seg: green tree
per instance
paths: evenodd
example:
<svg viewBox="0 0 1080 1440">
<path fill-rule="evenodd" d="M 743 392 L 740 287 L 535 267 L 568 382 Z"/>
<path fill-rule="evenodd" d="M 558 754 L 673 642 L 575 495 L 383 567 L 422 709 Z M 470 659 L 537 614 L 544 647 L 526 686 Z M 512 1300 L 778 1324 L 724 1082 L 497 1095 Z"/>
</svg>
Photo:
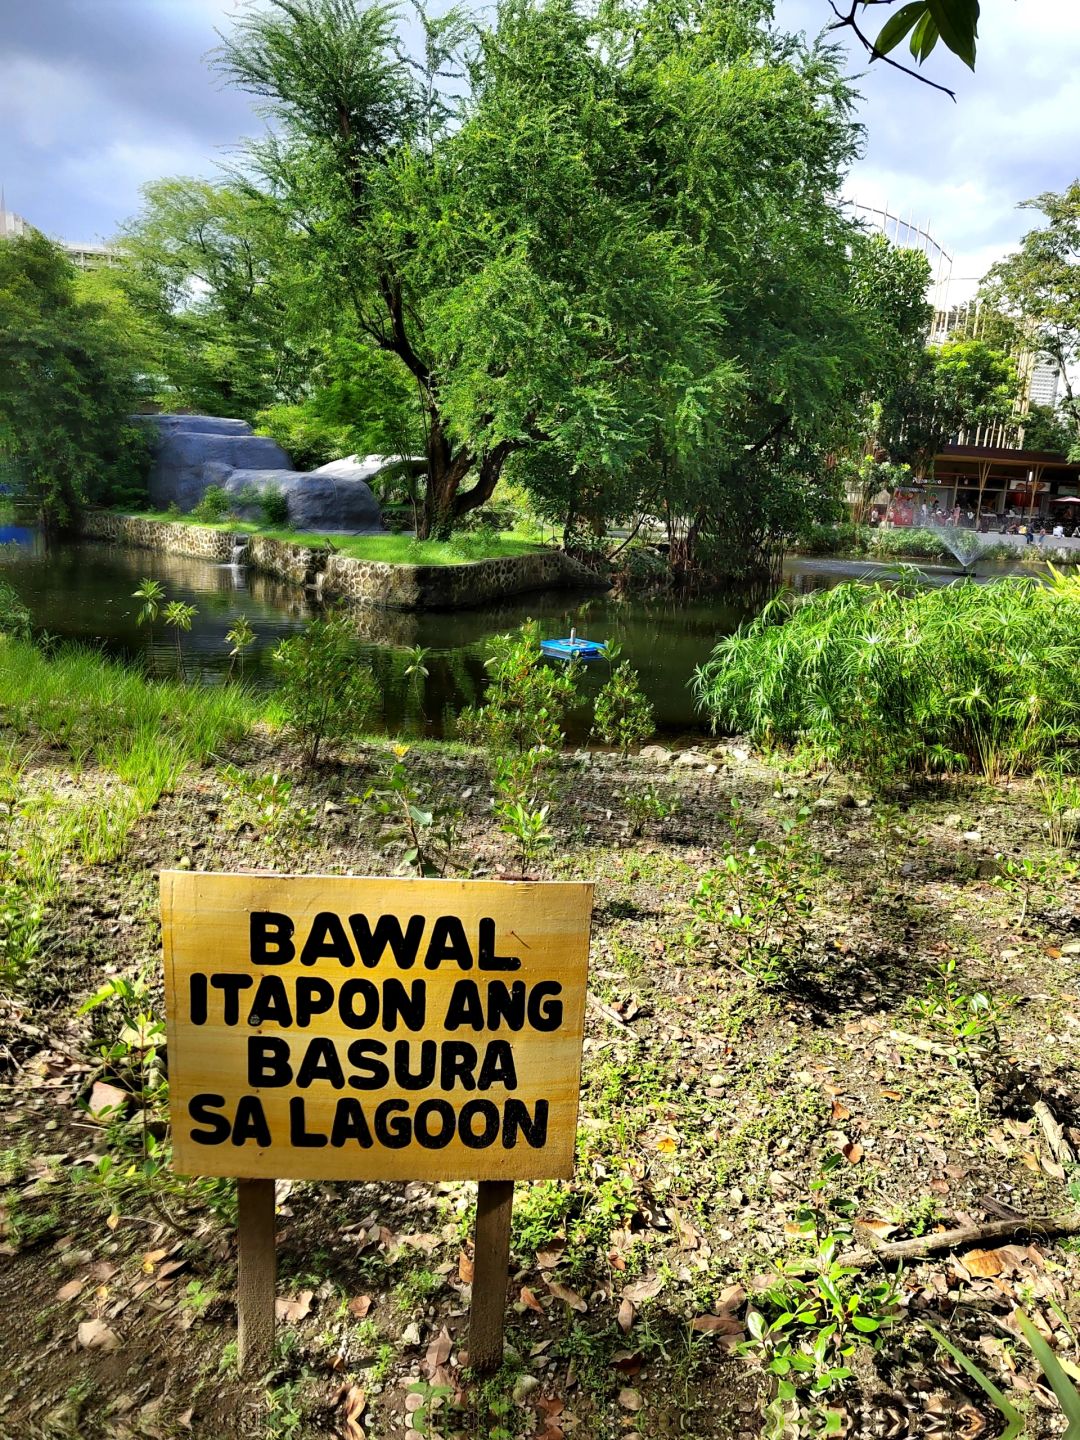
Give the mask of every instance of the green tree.
<svg viewBox="0 0 1080 1440">
<path fill-rule="evenodd" d="M 1058 453 L 1067 455 L 1076 441 L 1075 430 L 1068 416 L 1047 406 L 1033 404 L 1026 415 L 1022 417 L 1025 449 Z"/>
<path fill-rule="evenodd" d="M 943 444 L 962 434 L 971 439 L 978 430 L 1016 417 L 1017 374 L 1015 360 L 977 340 L 963 340 L 924 350 L 912 372 L 892 390 L 882 407 L 880 439 L 894 461 L 909 464 L 919 476 L 930 474 L 933 459 Z"/>
<path fill-rule="evenodd" d="M 293 238 L 278 206 L 246 185 L 180 178 L 159 181 L 145 187 L 141 214 L 125 228 L 122 243 L 128 261 L 121 278 L 132 306 L 159 339 L 158 367 L 166 378 L 174 402 L 202 411 L 251 419 L 258 410 L 279 401 L 299 401 L 305 394 L 328 317 L 318 313 L 318 296 L 293 262 Z"/>
<path fill-rule="evenodd" d="M 1018 250 L 991 268 L 982 288 L 985 299 L 1013 317 L 1033 348 L 1050 355 L 1060 368 L 1065 394 L 1060 408 L 1074 430 L 1074 444 L 1080 451 L 1080 397 L 1075 394 L 1069 372 L 1080 362 L 1080 178 L 1060 194 L 1049 192 L 1024 202 L 1021 208 L 1035 210 L 1045 217 L 1046 224 L 1025 234 Z"/>
<path fill-rule="evenodd" d="M 416 396 L 428 466 L 420 533 L 443 534 L 490 497 L 508 465 L 541 495 L 554 482 L 558 495 L 549 508 L 590 525 L 647 497 L 685 511 L 687 496 L 730 466 L 741 472 L 747 450 L 832 413 L 862 346 L 845 276 L 852 228 L 830 203 L 859 140 L 835 56 L 769 31 L 766 0 L 625 0 L 590 11 L 567 0 L 504 0 L 492 25 L 476 27 L 468 47 L 457 15 L 425 24 L 425 58 L 418 71 L 403 57 L 390 10 L 346 0 L 276 0 L 241 20 L 218 54 L 226 78 L 262 99 L 275 130 L 248 151 L 252 176 L 280 206 L 306 270 L 338 313 L 350 310 L 356 339 L 389 357 Z"/>
<path fill-rule="evenodd" d="M 143 392 L 140 355 L 129 328 L 109 306 L 80 297 L 74 269 L 59 248 L 36 232 L 0 244 L 0 452 L 13 472 L 19 491 L 48 530 L 73 524 L 83 504 L 128 501 L 143 493 L 149 455 L 147 437 L 129 418 Z"/>
</svg>

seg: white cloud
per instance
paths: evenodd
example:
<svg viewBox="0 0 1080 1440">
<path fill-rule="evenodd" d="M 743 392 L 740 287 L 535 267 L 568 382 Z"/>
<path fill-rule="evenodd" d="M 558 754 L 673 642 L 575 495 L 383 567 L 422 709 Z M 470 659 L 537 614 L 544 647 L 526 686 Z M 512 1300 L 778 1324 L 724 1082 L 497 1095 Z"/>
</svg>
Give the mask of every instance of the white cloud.
<svg viewBox="0 0 1080 1440">
<path fill-rule="evenodd" d="M 864 98 L 859 117 L 867 127 L 866 153 L 849 177 L 846 193 L 874 206 L 888 202 L 893 211 L 926 223 L 939 243 L 954 256 L 953 276 L 979 275 L 1016 243 L 1038 218 L 1016 208 L 1020 201 L 1046 190 L 1062 190 L 1080 173 L 1080 5 L 1072 0 L 983 0 L 976 72 L 972 73 L 940 46 L 922 73 L 955 90 L 957 103 L 879 62 L 869 65 L 859 45 L 848 42 L 852 73 L 864 72 L 857 84 Z M 779 0 L 777 23 L 814 33 L 832 18 L 826 0 Z"/>
</svg>

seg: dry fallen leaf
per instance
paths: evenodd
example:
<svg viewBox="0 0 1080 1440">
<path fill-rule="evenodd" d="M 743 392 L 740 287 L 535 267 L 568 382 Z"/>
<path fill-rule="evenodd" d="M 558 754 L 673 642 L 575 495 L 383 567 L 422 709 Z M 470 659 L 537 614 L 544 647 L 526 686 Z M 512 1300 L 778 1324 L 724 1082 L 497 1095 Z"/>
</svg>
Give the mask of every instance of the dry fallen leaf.
<svg viewBox="0 0 1080 1440">
<path fill-rule="evenodd" d="M 114 1331 L 101 1319 L 90 1319 L 79 1324 L 77 1334 L 78 1342 L 81 1347 L 88 1349 L 99 1349 L 110 1351 L 119 1349 L 120 1341 Z"/>
<path fill-rule="evenodd" d="M 644 1276 L 624 1287 L 622 1294 L 624 1298 L 638 1305 L 645 1300 L 653 1298 L 658 1295 L 663 1288 L 664 1282 L 661 1276 L 653 1274 Z"/>
<path fill-rule="evenodd" d="M 730 1315 L 719 1315 L 705 1314 L 695 1317 L 691 1322 L 691 1330 L 701 1333 L 718 1333 L 731 1334 L 740 1333 L 743 1328 L 740 1322 Z"/>
<path fill-rule="evenodd" d="M 565 1239 L 556 1237 L 544 1246 L 536 1251 L 536 1259 L 538 1267 L 542 1269 L 555 1268 L 565 1248 Z"/>
<path fill-rule="evenodd" d="M 343 1388 L 340 1396 L 342 1409 L 343 1428 L 345 1440 L 365 1440 L 365 1432 L 359 1422 L 367 1404 L 365 1390 L 354 1384 Z"/>
<path fill-rule="evenodd" d="M 838 1122 L 850 1118 L 851 1113 L 849 1109 L 838 1100 L 834 1100 L 831 1109 L 831 1119 Z"/>
<path fill-rule="evenodd" d="M 671 1136 L 663 1136 L 657 1142 L 655 1147 L 658 1152 L 670 1154 L 676 1152 L 678 1148 L 678 1144 L 675 1138 Z"/>
<path fill-rule="evenodd" d="M 286 1323 L 295 1323 L 304 1318 L 310 1313 L 313 1290 L 304 1290 L 295 1298 L 278 1298 L 275 1303 L 275 1313 L 277 1319 Z"/>
<path fill-rule="evenodd" d="M 520 1298 L 521 1302 L 534 1311 L 541 1314 L 545 1313 L 543 1307 L 532 1290 L 528 1286 L 522 1285 L 520 1292 Z"/>
<path fill-rule="evenodd" d="M 466 1284 L 472 1284 L 474 1276 L 474 1261 L 463 1251 L 459 1254 L 458 1269 L 459 1276 L 462 1282 Z"/>
<path fill-rule="evenodd" d="M 624 1297 L 620 1304 L 617 1317 L 617 1322 L 620 1328 L 624 1333 L 628 1333 L 633 1323 L 635 1312 L 634 1304 L 628 1299 Z"/>
<path fill-rule="evenodd" d="M 587 1302 L 573 1290 L 555 1281 L 547 1281 L 547 1287 L 551 1294 L 557 1298 L 562 1300 L 574 1310 L 583 1313 L 587 1311 L 588 1307 Z"/>
<path fill-rule="evenodd" d="M 972 1275 L 987 1278 L 995 1276 L 1001 1273 L 1004 1267 L 1001 1259 L 994 1250 L 973 1249 L 966 1252 L 963 1257 L 964 1265 Z"/>
<path fill-rule="evenodd" d="M 357 1319 L 364 1319 L 368 1314 L 373 1304 L 371 1295 L 357 1295 L 350 1300 L 347 1307 L 350 1314 Z"/>
<path fill-rule="evenodd" d="M 857 1217 L 854 1223 L 857 1229 L 867 1231 L 878 1239 L 885 1240 L 898 1229 L 897 1224 L 877 1218 L 865 1218 Z"/>
<path fill-rule="evenodd" d="M 426 1353 L 424 1362 L 430 1376 L 439 1366 L 445 1365 L 450 1356 L 452 1348 L 452 1341 L 445 1324 L 438 1334 L 430 1342 Z"/>
<path fill-rule="evenodd" d="M 841 1152 L 846 1160 L 853 1165 L 859 1163 L 863 1156 L 863 1148 L 857 1143 L 852 1142 L 843 1146 Z"/>
</svg>

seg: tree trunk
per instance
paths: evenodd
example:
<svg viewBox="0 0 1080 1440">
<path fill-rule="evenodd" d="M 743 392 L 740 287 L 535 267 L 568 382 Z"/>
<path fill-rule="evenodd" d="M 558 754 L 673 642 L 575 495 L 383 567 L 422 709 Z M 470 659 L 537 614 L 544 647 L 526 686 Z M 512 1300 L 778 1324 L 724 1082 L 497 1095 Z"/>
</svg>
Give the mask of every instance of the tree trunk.
<svg viewBox="0 0 1080 1440">
<path fill-rule="evenodd" d="M 428 474 L 420 538 L 448 539 L 457 523 L 467 514 L 486 503 L 494 492 L 506 459 L 513 449 L 512 441 L 501 442 L 481 458 L 477 479 L 470 489 L 463 492 L 461 487 L 477 460 L 472 452 L 464 448 L 453 454 L 441 426 L 433 417 L 428 446 Z"/>
<path fill-rule="evenodd" d="M 429 410 L 429 425 L 427 445 L 427 474 L 418 539 L 446 539 L 452 530 L 454 502 L 461 484 L 474 462 L 474 458 L 468 450 L 462 449 L 455 454 L 435 406 Z"/>
</svg>

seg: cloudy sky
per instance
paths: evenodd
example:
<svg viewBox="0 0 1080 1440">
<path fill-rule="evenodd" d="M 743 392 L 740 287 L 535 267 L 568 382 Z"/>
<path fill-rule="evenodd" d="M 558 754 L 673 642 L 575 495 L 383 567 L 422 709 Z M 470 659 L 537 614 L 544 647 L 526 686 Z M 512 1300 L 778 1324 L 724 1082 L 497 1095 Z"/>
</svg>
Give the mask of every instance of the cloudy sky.
<svg viewBox="0 0 1080 1440">
<path fill-rule="evenodd" d="M 256 126 L 244 97 L 221 89 L 204 64 L 217 26 L 227 25 L 236 0 L 0 0 L 0 177 L 9 207 L 51 234 L 82 241 L 106 238 L 138 207 L 140 185 L 163 174 L 210 174 L 234 142 Z M 983 0 L 978 69 L 974 76 L 948 54 L 935 55 L 927 73 L 956 88 L 957 103 L 877 64 L 860 80 L 867 152 L 850 177 L 848 193 L 864 203 L 916 217 L 954 257 L 953 274 L 961 284 L 1010 248 L 1031 222 L 1015 203 L 1047 189 L 1061 189 L 1080 173 L 1080 4 L 1075 0 Z M 827 0 L 776 0 L 779 24 L 815 34 L 831 17 Z M 857 47 L 850 52 L 853 72 L 866 68 Z"/>
</svg>

